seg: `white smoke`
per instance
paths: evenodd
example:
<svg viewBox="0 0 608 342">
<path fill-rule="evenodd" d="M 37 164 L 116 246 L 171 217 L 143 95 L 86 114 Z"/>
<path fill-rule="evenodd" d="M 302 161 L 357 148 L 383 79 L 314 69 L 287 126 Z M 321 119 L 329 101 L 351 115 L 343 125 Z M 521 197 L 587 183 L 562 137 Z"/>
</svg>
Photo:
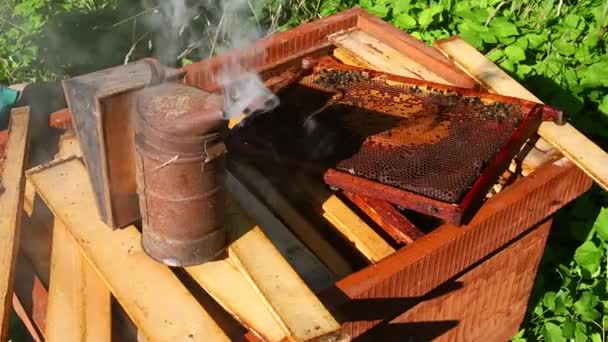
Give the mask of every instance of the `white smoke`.
<svg viewBox="0 0 608 342">
<path fill-rule="evenodd" d="M 178 60 L 186 56 L 195 59 L 203 59 L 235 49 L 245 49 L 256 40 L 266 35 L 260 23 L 256 21 L 254 11 L 262 0 L 158 0 L 157 4 L 145 4 L 145 6 L 156 6 L 156 15 L 149 18 L 148 23 L 156 33 L 154 51 L 157 58 L 164 64 L 172 66 L 179 62 Z M 218 78 L 225 91 L 225 118 L 231 118 L 242 112 L 263 112 L 275 108 L 278 104 L 278 98 L 267 89 L 258 74 L 246 69 L 246 61 L 232 60 L 224 65 Z M 262 51 L 251 51 L 250 56 L 259 55 Z"/>
</svg>

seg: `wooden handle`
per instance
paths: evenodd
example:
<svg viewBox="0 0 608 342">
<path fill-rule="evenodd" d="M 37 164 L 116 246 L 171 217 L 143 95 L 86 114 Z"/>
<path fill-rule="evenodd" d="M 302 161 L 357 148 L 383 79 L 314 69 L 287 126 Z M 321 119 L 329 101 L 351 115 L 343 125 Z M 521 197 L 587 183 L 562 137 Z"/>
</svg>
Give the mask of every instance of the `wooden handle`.
<svg viewBox="0 0 608 342">
<path fill-rule="evenodd" d="M 453 37 L 437 41 L 434 45 L 456 64 L 490 91 L 504 95 L 516 97 L 540 103 L 543 102 L 535 96 L 477 50 L 459 37 Z M 548 142 L 556 148 L 565 156 L 572 161 L 604 189 L 608 191 L 608 154 L 586 137 L 570 124 L 558 125 L 552 122 L 543 122 L 538 131 L 541 138 Z"/>
</svg>

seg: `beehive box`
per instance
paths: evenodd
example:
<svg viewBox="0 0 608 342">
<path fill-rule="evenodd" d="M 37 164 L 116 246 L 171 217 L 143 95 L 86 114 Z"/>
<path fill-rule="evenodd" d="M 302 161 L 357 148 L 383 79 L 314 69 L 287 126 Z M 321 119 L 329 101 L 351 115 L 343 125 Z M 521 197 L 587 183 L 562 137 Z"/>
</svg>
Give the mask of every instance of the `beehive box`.
<svg viewBox="0 0 608 342">
<path fill-rule="evenodd" d="M 322 183 L 321 178 L 295 178 L 290 189 L 253 179 L 262 172 L 253 168 L 239 167 L 241 160 L 235 160 L 230 169 L 271 212 L 293 232 L 335 276 L 330 285 L 315 288 L 314 292 L 339 321 L 342 332 L 353 338 L 376 340 L 406 340 L 409 335 L 423 340 L 434 339 L 472 341 L 505 340 L 516 332 L 522 320 L 554 212 L 586 191 L 591 185 L 591 180 L 565 158 L 541 166 L 528 176 L 520 178 L 497 195 L 488 200 L 467 225 L 460 227 L 448 224 L 433 225 L 424 235 L 410 229 L 403 242 L 381 234 L 387 231 L 369 228 L 377 221 L 348 202 L 352 195 L 332 194 Z M 278 72 L 298 65 L 304 56 L 320 57 L 350 50 L 349 41 L 331 41 L 328 37 L 335 33 L 351 31 L 368 35 L 387 47 L 385 53 L 408 63 L 389 66 L 395 72 L 411 73 L 423 79 L 471 88 L 479 87 L 477 83 L 436 50 L 359 9 L 353 9 L 264 39 L 254 44 L 254 49 L 231 54 L 247 67 L 259 71 L 265 80 L 278 76 Z M 227 55 L 186 66 L 186 83 L 208 90 L 216 90 L 216 75 Z M 30 325 L 35 333 L 44 333 L 44 319 L 36 309 L 44 305 L 44 295 L 38 291 L 22 291 L 21 297 L 26 304 L 22 315 L 35 323 Z M 397 230 L 408 231 L 407 217 L 392 206 L 383 206 L 394 215 L 391 222 Z M 261 335 L 236 329 L 238 338 L 258 340 Z M 29 289 L 40 289 L 40 281 L 24 276 Z M 293 267 L 298 258 L 289 261 Z M 259 189 L 272 191 L 263 194 Z M 320 241 L 328 245 L 314 245 Z M 229 319 L 217 316 L 216 320 Z"/>
</svg>

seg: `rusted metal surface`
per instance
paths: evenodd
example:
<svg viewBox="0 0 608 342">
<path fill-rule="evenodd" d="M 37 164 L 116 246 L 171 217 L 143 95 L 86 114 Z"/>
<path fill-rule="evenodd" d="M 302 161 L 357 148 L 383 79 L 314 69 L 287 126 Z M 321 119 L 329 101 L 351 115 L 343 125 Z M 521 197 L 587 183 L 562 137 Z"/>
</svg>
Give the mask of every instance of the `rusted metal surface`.
<svg viewBox="0 0 608 342">
<path fill-rule="evenodd" d="M 419 239 L 408 247 L 397 252 L 371 267 L 353 274 L 337 282 L 336 287 L 321 295 L 336 308 L 347 307 L 347 302 L 373 302 L 383 298 L 391 299 L 421 297 L 453 277 L 504 246 L 588 190 L 593 181 L 566 158 L 544 166 L 528 177 L 521 178 L 504 191 L 487 201 L 468 225 L 462 227 L 446 224 Z M 355 338 L 387 319 L 393 319 L 398 313 L 393 316 L 360 319 L 352 318 L 343 322 L 345 331 Z M 374 309 L 367 307 L 368 312 Z"/>
<path fill-rule="evenodd" d="M 142 91 L 137 100 L 137 114 L 135 119 L 137 180 L 140 208 L 143 223 L 142 244 L 145 251 L 154 259 L 171 266 L 187 266 L 199 264 L 214 257 L 223 250 L 225 242 L 224 209 L 225 150 L 221 135 L 227 128 L 227 123 L 222 116 L 223 98 L 186 85 L 168 83 L 148 88 Z"/>
</svg>

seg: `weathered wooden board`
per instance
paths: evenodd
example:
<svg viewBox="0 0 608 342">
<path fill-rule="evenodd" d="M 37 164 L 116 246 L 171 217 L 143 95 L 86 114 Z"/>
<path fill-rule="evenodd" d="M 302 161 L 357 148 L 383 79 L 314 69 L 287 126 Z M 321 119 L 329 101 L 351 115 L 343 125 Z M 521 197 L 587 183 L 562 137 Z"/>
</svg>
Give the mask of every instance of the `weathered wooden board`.
<svg viewBox="0 0 608 342">
<path fill-rule="evenodd" d="M 72 157 L 40 166 L 28 171 L 28 178 L 55 215 L 65 226 L 79 245 L 81 252 L 95 269 L 145 338 L 149 341 L 228 341 L 227 337 L 215 322 L 171 271 L 165 266 L 154 261 L 143 252 L 140 241 L 140 234 L 136 227 L 131 226 L 121 230 L 112 230 L 99 219 L 94 195 L 84 166 L 79 159 Z M 62 185 L 62 192 L 56 191 L 58 183 Z"/>
<path fill-rule="evenodd" d="M 51 341 L 111 341 L 111 297 L 110 292 L 102 280 L 80 252 L 77 243 L 66 229 L 62 222 L 54 217 L 53 222 L 53 229 L 52 248 L 46 322 L 46 340 Z M 76 140 L 74 136 L 68 133 L 62 136 L 59 142 L 58 154 L 54 158 L 63 158 L 75 155 L 80 155 L 80 150 L 73 144 Z"/>
<path fill-rule="evenodd" d="M 319 208 L 323 217 L 371 263 L 377 262 L 395 252 L 395 249 L 392 247 L 339 198 L 323 185 L 305 176 L 299 175 L 296 177 L 301 189 L 308 196 L 315 206 Z"/>
<path fill-rule="evenodd" d="M 310 221 L 306 218 L 292 205 L 288 199 L 275 188 L 268 178 L 252 166 L 244 162 L 232 160 L 229 163 L 229 168 L 232 173 L 247 186 L 254 195 L 260 198 L 264 205 L 266 206 L 284 222 L 291 230 L 333 273 L 336 277 L 341 278 L 353 272 L 353 269 L 348 262 L 317 230 Z"/>
<path fill-rule="evenodd" d="M 236 202 L 229 198 L 227 209 L 227 224 L 232 228 L 229 232 L 229 237 L 232 242 L 229 247 L 230 260 L 241 270 L 246 270 L 245 275 L 258 290 L 283 327 L 293 339 L 301 341 L 322 337 L 330 341 L 340 338 L 339 330 L 340 325 L 308 287 L 303 282 L 297 274 L 281 256 L 278 250 L 272 246 L 258 225 L 246 215 Z"/>
<path fill-rule="evenodd" d="M 327 287 L 333 278 L 320 262 L 302 250 L 303 246 L 275 219 L 269 218 L 270 212 L 251 195 L 237 179 L 229 173 L 226 186 L 231 194 L 227 206 L 226 226 L 228 230 L 229 242 L 227 255 L 223 258 L 186 269 L 189 274 L 227 311 L 246 327 L 261 338 L 268 341 L 301 341 L 324 336 L 330 340 L 333 333 L 340 329 L 339 325 L 314 294 L 309 287 L 322 289 Z M 237 198 L 238 203 L 245 203 L 251 211 L 261 210 L 263 216 L 261 224 L 271 225 L 263 230 L 248 217 L 232 197 Z M 286 261 L 290 258 L 289 248 L 293 248 L 299 260 L 291 260 L 293 267 Z M 278 240 L 275 247 L 269 238 L 272 234 Z M 303 279 L 308 281 L 308 286 L 304 283 Z"/>
<path fill-rule="evenodd" d="M 254 195 L 228 170 L 226 180 L 226 187 L 240 207 L 244 209 L 247 215 L 253 219 L 258 224 L 265 234 L 273 243 L 285 259 L 312 290 L 318 292 L 331 286 L 337 279 L 310 251 L 307 247 L 302 244 L 276 216 Z"/>
<path fill-rule="evenodd" d="M 398 51 L 394 48 L 366 32 L 362 30 L 354 30 L 349 32 L 333 35 L 329 37 L 330 41 L 342 49 L 338 53 L 345 57 L 354 59 L 359 64 L 363 63 L 362 66 L 366 66 L 375 70 L 379 70 L 401 76 L 417 78 L 440 83 L 448 83 L 445 79 L 432 72 L 417 62 Z M 386 62 L 391 60 L 391 64 Z"/>
<path fill-rule="evenodd" d="M 16 257 L 18 252 L 21 220 L 23 212 L 23 202 L 25 183 L 24 171 L 27 155 L 29 136 L 29 128 L 30 115 L 28 107 L 12 109 L 9 127 L 9 136 L 6 148 L 6 157 L 1 174 L 0 205 L 0 313 L 0 341 L 7 341 L 8 335 L 9 322 L 13 293 L 13 284 L 15 272 Z"/>
<path fill-rule="evenodd" d="M 111 341 L 110 291 L 82 255 L 79 250 L 78 245 L 60 221 L 56 220 L 53 229 L 53 249 L 52 254 L 46 325 L 46 340 L 50 342 L 75 341 Z"/>
</svg>

